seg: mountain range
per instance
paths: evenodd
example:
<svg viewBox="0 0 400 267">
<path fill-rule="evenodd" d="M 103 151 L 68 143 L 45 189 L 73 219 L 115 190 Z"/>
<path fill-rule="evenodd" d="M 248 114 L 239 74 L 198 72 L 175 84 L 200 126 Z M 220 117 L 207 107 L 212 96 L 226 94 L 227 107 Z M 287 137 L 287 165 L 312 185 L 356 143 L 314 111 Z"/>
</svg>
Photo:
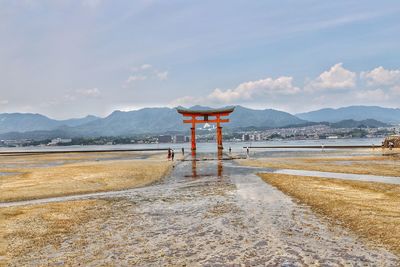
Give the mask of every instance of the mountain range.
<svg viewBox="0 0 400 267">
<path fill-rule="evenodd" d="M 309 121 L 317 122 L 321 122 L 325 121 L 330 122 L 338 122 L 344 120 L 361 120 L 372 119 L 387 123 L 396 124 L 400 123 L 400 108 L 385 108 L 377 106 L 350 106 L 336 109 L 328 108 L 318 110 L 304 113 L 295 114 L 298 118 Z"/>
<path fill-rule="evenodd" d="M 95 120 L 100 119 L 95 116 L 89 115 L 83 118 L 63 120 L 57 120 L 51 119 L 45 116 L 40 114 L 24 113 L 4 113 L 0 115 L 0 133 L 13 132 L 22 132 L 40 130 L 53 130 L 60 127 L 65 126 L 73 127 L 88 123 Z"/>
<path fill-rule="evenodd" d="M 147 108 L 131 111 L 115 111 L 106 117 L 102 118 L 90 115 L 83 118 L 64 120 L 55 120 L 40 114 L 24 113 L 8 113 L 0 114 L 0 139 L 22 139 L 26 138 L 41 139 L 59 137 L 87 137 L 110 136 L 127 136 L 136 134 L 176 132 L 187 131 L 189 127 L 182 123 L 182 116 L 176 112 L 175 108 L 165 108 Z M 325 109 L 293 115 L 289 113 L 272 109 L 256 110 L 236 105 L 234 112 L 230 116 L 230 123 L 223 126 L 227 128 L 273 128 L 308 125 L 318 122 L 328 123 L 333 127 L 382 127 L 400 123 L 400 109 L 394 109 L 378 107 L 360 106 L 353 106 L 336 109 Z M 190 109 L 205 109 L 209 107 L 195 106 Z"/>
</svg>

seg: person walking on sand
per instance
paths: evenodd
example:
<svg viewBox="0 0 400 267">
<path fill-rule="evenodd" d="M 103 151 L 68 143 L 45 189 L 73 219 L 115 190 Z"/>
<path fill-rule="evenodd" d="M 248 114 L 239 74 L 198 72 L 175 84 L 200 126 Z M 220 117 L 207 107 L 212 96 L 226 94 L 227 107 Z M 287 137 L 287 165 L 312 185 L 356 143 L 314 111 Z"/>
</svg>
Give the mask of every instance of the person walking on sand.
<svg viewBox="0 0 400 267">
<path fill-rule="evenodd" d="M 174 150 L 172 150 L 171 155 L 172 162 L 174 159 Z"/>
<path fill-rule="evenodd" d="M 184 148 L 182 146 L 182 155 L 184 155 Z"/>
<path fill-rule="evenodd" d="M 230 146 L 229 149 L 229 154 L 231 154 L 231 150 L 232 151 Z"/>
<path fill-rule="evenodd" d="M 168 148 L 168 156 L 167 157 L 169 161 L 171 157 L 171 150 L 172 149 Z"/>
<path fill-rule="evenodd" d="M 249 158 L 249 147 L 247 147 L 246 152 L 247 158 Z"/>
</svg>

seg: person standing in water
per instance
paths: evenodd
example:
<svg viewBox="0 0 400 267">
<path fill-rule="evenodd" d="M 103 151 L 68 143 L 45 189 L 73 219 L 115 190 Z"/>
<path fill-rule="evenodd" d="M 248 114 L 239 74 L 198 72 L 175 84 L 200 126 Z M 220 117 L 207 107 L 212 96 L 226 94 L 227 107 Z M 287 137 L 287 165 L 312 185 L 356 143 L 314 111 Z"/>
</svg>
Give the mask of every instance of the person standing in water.
<svg viewBox="0 0 400 267">
<path fill-rule="evenodd" d="M 182 146 L 182 155 L 184 155 L 184 148 Z"/>
<path fill-rule="evenodd" d="M 172 150 L 171 154 L 172 162 L 174 159 L 174 150 Z"/>
</svg>

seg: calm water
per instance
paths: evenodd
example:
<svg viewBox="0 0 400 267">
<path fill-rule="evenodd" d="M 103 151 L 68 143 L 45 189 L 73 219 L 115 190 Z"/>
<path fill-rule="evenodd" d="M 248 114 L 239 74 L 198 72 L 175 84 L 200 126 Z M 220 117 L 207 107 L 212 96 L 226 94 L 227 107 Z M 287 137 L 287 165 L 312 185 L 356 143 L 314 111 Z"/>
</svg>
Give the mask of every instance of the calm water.
<svg viewBox="0 0 400 267">
<path fill-rule="evenodd" d="M 310 140 L 301 140 L 279 141 L 242 142 L 224 142 L 224 148 L 227 149 L 231 147 L 233 152 L 243 152 L 243 147 L 252 146 L 280 146 L 285 145 L 289 146 L 302 145 L 345 145 L 379 145 L 383 141 L 382 138 L 364 138 L 360 139 L 344 139 Z M 0 148 L 0 151 L 54 151 L 73 150 L 80 151 L 84 150 L 129 149 L 169 148 L 181 151 L 182 146 L 186 151 L 190 151 L 190 143 L 182 143 L 180 144 L 138 144 L 116 145 L 105 145 L 99 146 L 95 145 L 87 146 L 71 146 L 49 147 L 36 147 Z M 216 143 L 212 142 L 213 143 L 197 143 L 197 152 L 214 152 L 217 148 Z M 307 150 L 305 149 L 291 149 L 292 151 L 297 150 Z"/>
</svg>

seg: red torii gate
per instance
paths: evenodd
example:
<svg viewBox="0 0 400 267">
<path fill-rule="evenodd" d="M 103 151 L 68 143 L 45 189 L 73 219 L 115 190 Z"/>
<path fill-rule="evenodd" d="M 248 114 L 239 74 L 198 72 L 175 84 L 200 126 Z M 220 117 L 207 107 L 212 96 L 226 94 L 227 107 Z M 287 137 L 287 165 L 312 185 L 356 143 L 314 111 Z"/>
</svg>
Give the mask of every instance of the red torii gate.
<svg viewBox="0 0 400 267">
<path fill-rule="evenodd" d="M 196 151 L 196 140 L 195 131 L 196 123 L 217 123 L 217 141 L 218 149 L 221 150 L 223 149 L 222 140 L 222 128 L 220 124 L 229 122 L 229 119 L 220 118 L 226 116 L 227 116 L 234 111 L 234 107 L 230 108 L 217 109 L 199 110 L 193 110 L 181 108 L 177 108 L 178 113 L 182 114 L 185 117 L 190 117 L 190 119 L 184 118 L 183 123 L 192 123 L 191 132 L 191 147 L 192 151 Z M 201 119 L 197 119 L 197 117 L 202 117 Z M 212 119 L 209 117 L 216 117 Z"/>
</svg>

